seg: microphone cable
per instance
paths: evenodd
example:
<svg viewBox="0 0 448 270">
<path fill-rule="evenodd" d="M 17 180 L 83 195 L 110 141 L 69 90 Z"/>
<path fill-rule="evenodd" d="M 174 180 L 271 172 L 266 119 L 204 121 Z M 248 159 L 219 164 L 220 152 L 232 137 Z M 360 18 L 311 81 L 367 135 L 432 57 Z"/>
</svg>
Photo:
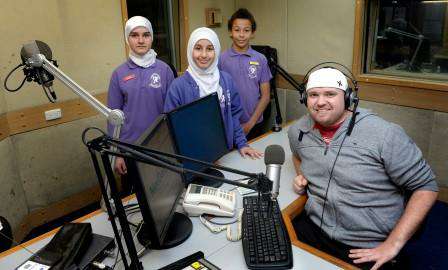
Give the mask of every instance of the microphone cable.
<svg viewBox="0 0 448 270">
<path fill-rule="evenodd" d="M 41 82 L 42 87 L 45 94 L 47 98 L 51 103 L 55 103 L 56 99 L 56 95 L 55 94 L 51 89 L 50 87 L 46 87 L 43 81 L 43 77 L 40 70 L 37 70 L 37 75 L 39 79 Z M 50 96 L 51 94 L 51 98 Z"/>
<path fill-rule="evenodd" d="M 23 66 L 26 66 L 23 62 L 15 67 L 9 72 L 5 78 L 3 86 L 8 92 L 16 92 L 22 88 L 26 81 L 37 81 L 35 77 L 33 76 L 37 76 L 38 82 L 38 83 L 42 85 L 43 91 L 45 94 L 47 98 L 51 103 L 55 103 L 56 99 L 56 95 L 54 91 L 49 87 L 45 87 L 43 77 L 41 73 L 43 71 L 39 70 L 35 71 L 35 73 L 31 71 L 32 70 L 26 67 L 24 69 L 25 76 L 24 78 L 18 87 L 14 89 L 8 88 L 7 83 L 11 75 L 18 69 Z"/>
<path fill-rule="evenodd" d="M 347 131 L 344 135 L 343 139 L 337 153 L 331 169 L 327 185 L 325 193 L 323 205 L 321 214 L 320 223 L 319 227 L 322 234 L 322 228 L 324 211 L 326 206 L 327 199 L 329 187 L 330 187 L 330 183 L 332 179 L 335 166 L 337 161 L 340 154 L 340 152 L 347 136 L 348 132 Z"/>
<path fill-rule="evenodd" d="M 7 83 L 7 82 L 9 78 L 15 70 L 25 65 L 22 63 L 18 65 L 13 69 L 9 72 L 4 81 L 4 86 L 5 90 L 6 90 L 10 92 L 15 92 L 21 89 L 28 77 L 26 75 L 25 77 L 21 83 L 17 88 L 13 89 L 8 88 Z"/>
<path fill-rule="evenodd" d="M 353 130 L 355 123 L 357 114 L 360 113 L 357 111 L 358 103 L 359 102 L 355 102 L 353 110 L 350 110 L 352 113 L 348 128 L 347 127 L 347 132 L 345 132 L 343 139 L 337 153 L 331 169 L 326 189 L 325 194 L 320 221 L 320 226 L 319 226 L 321 233 L 322 231 L 323 217 L 326 204 L 327 200 L 328 192 L 333 175 L 334 169 L 339 156 L 343 145 L 347 136 L 350 136 Z"/>
</svg>

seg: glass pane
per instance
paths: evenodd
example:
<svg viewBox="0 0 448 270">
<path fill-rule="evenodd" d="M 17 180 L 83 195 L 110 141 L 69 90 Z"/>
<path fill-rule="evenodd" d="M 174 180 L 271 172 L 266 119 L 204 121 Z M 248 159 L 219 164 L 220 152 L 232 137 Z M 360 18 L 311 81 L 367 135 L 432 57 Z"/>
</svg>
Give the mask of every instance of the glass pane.
<svg viewBox="0 0 448 270">
<path fill-rule="evenodd" d="M 176 67 L 179 67 L 178 59 L 178 52 L 175 51 L 179 49 L 178 41 L 180 40 L 174 36 L 178 36 L 179 26 L 173 24 L 178 23 L 178 19 L 172 19 L 179 17 L 178 12 L 178 0 L 126 0 L 127 4 L 128 18 L 138 15 L 143 16 L 149 19 L 152 25 L 154 33 L 154 39 L 152 47 L 156 52 L 158 58 L 162 59 L 165 63 L 170 64 Z"/>
<path fill-rule="evenodd" d="M 369 2 L 367 12 L 367 35 L 365 47 L 365 72 L 370 73 L 435 80 L 448 80 L 448 18 L 447 1 L 397 0 L 373 0 Z"/>
</svg>

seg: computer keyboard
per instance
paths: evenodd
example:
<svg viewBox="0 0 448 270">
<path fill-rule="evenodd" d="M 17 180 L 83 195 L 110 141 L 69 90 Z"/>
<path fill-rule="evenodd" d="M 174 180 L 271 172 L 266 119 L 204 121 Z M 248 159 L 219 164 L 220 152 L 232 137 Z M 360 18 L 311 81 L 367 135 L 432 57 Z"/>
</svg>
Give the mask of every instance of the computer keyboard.
<svg viewBox="0 0 448 270">
<path fill-rule="evenodd" d="M 269 211 L 268 201 L 261 199 L 260 205 L 258 202 L 258 196 L 243 197 L 244 214 L 243 212 L 242 225 L 243 230 L 242 239 L 243 249 L 246 262 L 249 269 L 290 269 L 293 263 L 290 239 L 283 221 L 280 209 L 277 201 L 272 202 L 272 206 Z"/>
</svg>

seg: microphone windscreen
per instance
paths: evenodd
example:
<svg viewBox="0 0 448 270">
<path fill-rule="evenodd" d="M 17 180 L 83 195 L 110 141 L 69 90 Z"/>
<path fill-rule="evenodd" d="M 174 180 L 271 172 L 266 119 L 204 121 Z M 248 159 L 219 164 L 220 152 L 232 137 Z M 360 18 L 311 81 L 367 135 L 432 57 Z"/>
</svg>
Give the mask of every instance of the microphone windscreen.
<svg viewBox="0 0 448 270">
<path fill-rule="evenodd" d="M 266 165 L 271 164 L 283 164 L 285 160 L 285 153 L 283 147 L 279 145 L 269 145 L 265 150 L 264 157 L 264 161 Z"/>
<path fill-rule="evenodd" d="M 47 60 L 52 60 L 52 52 L 49 46 L 45 43 L 41 41 L 37 40 L 34 40 L 30 42 L 25 44 L 24 44 L 20 52 L 22 61 L 24 62 L 31 57 L 36 54 L 43 54 Z"/>
</svg>

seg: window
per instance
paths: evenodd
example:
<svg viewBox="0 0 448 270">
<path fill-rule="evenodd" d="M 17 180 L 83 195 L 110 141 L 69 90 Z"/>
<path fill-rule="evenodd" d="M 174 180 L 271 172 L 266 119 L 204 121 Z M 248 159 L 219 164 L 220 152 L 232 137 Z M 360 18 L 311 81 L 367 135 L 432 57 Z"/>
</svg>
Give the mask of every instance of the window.
<svg viewBox="0 0 448 270">
<path fill-rule="evenodd" d="M 153 46 L 151 47 L 158 53 L 157 57 L 179 69 L 180 67 L 180 58 L 179 54 L 180 48 L 180 42 L 179 38 L 180 34 L 179 9 L 179 0 L 158 0 L 154 1 L 142 0 L 126 0 L 127 16 L 129 18 L 138 15 L 148 18 L 151 22 L 153 28 L 154 34 Z"/>
<path fill-rule="evenodd" d="M 397 0 L 372 0 L 367 2 L 365 17 L 365 34 L 362 73 L 368 74 L 382 75 L 436 81 L 448 81 L 448 1 Z"/>
</svg>

